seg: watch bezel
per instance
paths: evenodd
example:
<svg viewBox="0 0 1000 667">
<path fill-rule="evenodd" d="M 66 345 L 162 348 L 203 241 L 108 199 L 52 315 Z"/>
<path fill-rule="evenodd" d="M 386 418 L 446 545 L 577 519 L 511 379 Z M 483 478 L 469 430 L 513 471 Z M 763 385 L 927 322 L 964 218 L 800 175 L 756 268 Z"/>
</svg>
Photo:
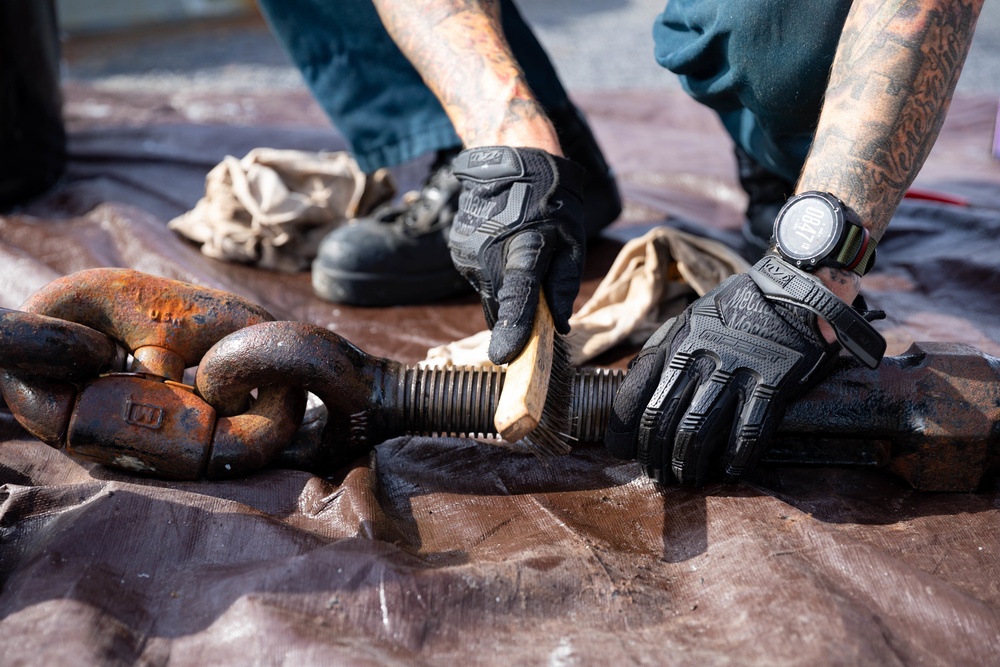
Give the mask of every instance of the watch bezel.
<svg viewBox="0 0 1000 667">
<path fill-rule="evenodd" d="M 816 192 L 807 192 L 794 196 L 787 201 L 776 217 L 773 229 L 773 236 L 775 247 L 783 258 L 801 269 L 810 270 L 817 268 L 825 258 L 829 257 L 842 241 L 847 221 L 843 204 L 826 193 Z M 833 224 L 830 234 L 825 243 L 815 251 L 805 255 L 790 252 L 789 248 L 783 244 L 779 231 L 782 224 L 786 219 L 790 209 L 809 200 L 817 200 L 833 215 Z"/>
</svg>

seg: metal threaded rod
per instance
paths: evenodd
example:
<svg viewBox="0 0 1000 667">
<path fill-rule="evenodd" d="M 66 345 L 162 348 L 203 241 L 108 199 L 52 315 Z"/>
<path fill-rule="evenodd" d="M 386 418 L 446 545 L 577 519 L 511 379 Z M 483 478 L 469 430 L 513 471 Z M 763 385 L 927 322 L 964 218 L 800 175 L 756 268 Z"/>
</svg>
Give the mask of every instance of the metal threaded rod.
<svg viewBox="0 0 1000 667">
<path fill-rule="evenodd" d="M 447 434 L 461 436 L 497 435 L 493 420 L 504 377 L 504 371 L 497 368 L 454 367 L 442 368 L 406 367 L 399 393 L 402 397 L 401 427 L 409 434 Z M 610 414 L 614 396 L 625 375 L 625 371 L 595 368 L 574 369 L 572 383 L 570 412 L 572 419 L 569 438 L 583 442 L 596 442 L 601 440 Z"/>
</svg>

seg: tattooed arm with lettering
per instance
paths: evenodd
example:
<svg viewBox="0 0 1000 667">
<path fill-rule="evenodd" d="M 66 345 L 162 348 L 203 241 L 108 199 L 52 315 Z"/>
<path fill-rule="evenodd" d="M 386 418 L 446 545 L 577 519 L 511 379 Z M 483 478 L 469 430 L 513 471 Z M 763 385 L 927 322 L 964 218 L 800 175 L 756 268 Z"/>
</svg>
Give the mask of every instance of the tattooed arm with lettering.
<svg viewBox="0 0 1000 667">
<path fill-rule="evenodd" d="M 844 26 L 813 145 L 797 184 L 797 192 L 812 191 L 832 192 L 855 211 L 877 241 L 883 235 L 904 194 L 922 166 L 939 133 L 971 42 L 983 0 L 856 0 Z M 861 279 L 853 272 L 824 267 L 816 273 L 831 290 L 849 304 L 857 296 Z M 823 324 L 826 340 L 833 340 L 832 330 Z"/>
<path fill-rule="evenodd" d="M 636 358 L 616 397 L 605 443 L 615 456 L 638 459 L 649 475 L 663 482 L 699 483 L 710 477 L 734 480 L 753 467 L 781 419 L 788 401 L 826 376 L 839 351 L 838 341 L 870 367 L 878 365 L 886 342 L 850 305 L 859 294 L 862 270 L 823 267 L 810 275 L 781 258 L 768 255 L 745 274 L 732 277 L 656 332 Z M 839 41 L 812 147 L 795 191 L 829 193 L 852 209 L 873 240 L 879 239 L 936 140 L 970 44 L 982 0 L 854 0 Z M 799 237 L 804 258 L 812 251 L 819 218 L 815 208 L 799 208 L 803 213 L 789 238 Z M 859 229 L 860 243 L 854 248 L 872 247 Z"/>
<path fill-rule="evenodd" d="M 583 168 L 563 158 L 556 132 L 531 90 L 502 32 L 499 0 L 373 0 L 385 27 L 444 107 L 466 149 L 454 160 L 454 172 L 463 185 L 458 209 L 450 231 L 449 247 L 456 267 L 480 293 L 487 323 L 492 330 L 489 354 L 494 363 L 506 363 L 514 359 L 528 341 L 540 296 L 544 290 L 557 331 L 568 334 L 573 302 L 580 288 L 585 244 L 582 202 Z"/>
</svg>

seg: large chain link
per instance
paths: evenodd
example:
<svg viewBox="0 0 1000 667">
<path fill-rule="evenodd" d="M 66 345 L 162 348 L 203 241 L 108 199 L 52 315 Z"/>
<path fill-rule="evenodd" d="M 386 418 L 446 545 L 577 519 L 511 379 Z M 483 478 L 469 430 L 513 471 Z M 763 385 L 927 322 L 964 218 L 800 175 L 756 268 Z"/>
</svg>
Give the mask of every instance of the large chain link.
<svg viewBox="0 0 1000 667">
<path fill-rule="evenodd" d="M 4 311 L 0 320 L 0 389 L 12 413 L 25 429 L 51 446 L 63 447 L 70 456 L 165 478 L 184 479 L 233 477 L 245 474 L 266 464 L 288 443 L 301 421 L 305 403 L 305 391 L 291 386 L 261 387 L 251 408 L 217 418 L 216 409 L 183 382 L 186 369 L 196 366 L 206 351 L 220 339 L 237 330 L 274 319 L 266 310 L 233 294 L 125 269 L 93 269 L 69 275 L 47 285 L 30 297 L 20 311 Z M 129 354 L 129 368 L 120 360 Z"/>
</svg>

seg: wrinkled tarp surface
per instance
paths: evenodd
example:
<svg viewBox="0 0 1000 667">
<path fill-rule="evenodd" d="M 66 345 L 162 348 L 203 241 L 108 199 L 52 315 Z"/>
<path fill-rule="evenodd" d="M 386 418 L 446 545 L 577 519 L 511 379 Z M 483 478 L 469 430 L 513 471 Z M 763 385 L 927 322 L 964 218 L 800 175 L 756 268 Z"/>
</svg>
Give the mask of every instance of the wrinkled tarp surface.
<svg viewBox="0 0 1000 667">
<path fill-rule="evenodd" d="M 643 478 L 636 464 L 614 460 L 594 445 L 547 462 L 481 442 L 431 437 L 396 438 L 330 476 L 279 468 L 227 482 L 162 482 L 75 461 L 25 434 L 7 413 L 0 411 L 0 662 L 6 665 L 653 664 L 997 665 L 1000 644 L 1000 484 L 992 479 L 976 494 L 924 494 L 877 470 L 787 467 L 766 469 L 745 483 L 690 489 L 660 487 Z M 263 305 L 277 317 L 327 326 L 373 354 L 416 363 L 430 347 L 472 334 L 483 325 L 474 297 L 433 305 L 372 310 L 333 305 L 313 297 L 308 274 L 287 275 L 212 260 L 166 229 L 166 221 L 191 208 L 203 193 L 205 174 L 227 154 L 239 156 L 258 146 L 337 151 L 344 145 L 305 94 L 123 94 L 70 85 L 66 91 L 71 154 L 70 172 L 57 190 L 0 220 L 0 306 L 16 308 L 32 292 L 60 275 L 97 266 L 122 266 L 235 292 Z M 961 341 L 1000 355 L 1000 166 L 990 155 L 996 100 L 958 99 L 918 186 L 967 198 L 968 208 L 909 199 L 879 249 L 879 264 L 864 286 L 871 304 L 889 313 L 880 327 L 897 355 L 913 340 Z M 589 252 L 584 298 L 607 269 L 622 241 L 664 222 L 734 240 L 743 204 L 727 140 L 714 119 L 678 93 L 578 95 L 620 177 L 627 208 L 622 218 Z M 426 163 L 396 170 L 401 191 L 419 184 Z M 634 349 L 600 357 L 598 362 L 622 368 Z"/>
</svg>

